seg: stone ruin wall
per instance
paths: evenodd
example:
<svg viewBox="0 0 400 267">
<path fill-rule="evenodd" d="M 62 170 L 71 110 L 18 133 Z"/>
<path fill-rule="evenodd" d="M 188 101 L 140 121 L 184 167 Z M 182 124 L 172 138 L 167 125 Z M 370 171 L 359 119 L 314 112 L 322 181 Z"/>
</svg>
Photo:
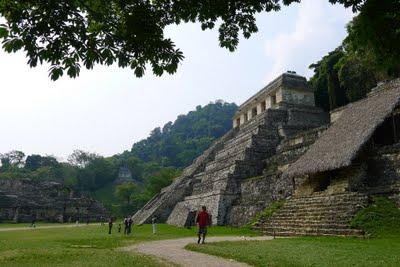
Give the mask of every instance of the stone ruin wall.
<svg viewBox="0 0 400 267">
<path fill-rule="evenodd" d="M 350 166 L 336 170 L 333 172 L 326 172 L 310 176 L 303 177 L 301 182 L 299 182 L 295 192 L 295 197 L 310 196 L 316 193 L 323 195 L 330 195 L 341 194 L 351 192 L 357 192 L 370 197 L 377 196 L 384 196 L 393 200 L 400 209 L 400 143 L 395 144 L 382 147 L 366 147 L 361 157 L 356 158 Z M 322 184 L 325 180 L 326 184 Z"/>
<path fill-rule="evenodd" d="M 2 179 L 0 182 L 0 220 L 19 222 L 31 222 L 33 216 L 37 221 L 58 222 L 66 222 L 79 220 L 82 221 L 98 221 L 106 219 L 108 214 L 102 204 L 90 198 L 74 194 L 69 188 L 57 182 L 45 181 L 35 181 L 28 179 Z"/>
<path fill-rule="evenodd" d="M 265 160 L 265 167 L 261 176 L 246 179 L 241 182 L 240 191 L 240 196 L 232 206 L 229 211 L 227 218 L 227 224 L 232 225 L 243 225 L 249 222 L 257 213 L 261 211 L 274 201 L 287 198 L 293 194 L 294 182 L 290 179 L 283 179 L 281 175 L 283 169 L 293 162 L 298 159 L 328 126 L 323 126 L 306 131 L 301 132 L 286 138 L 281 142 L 277 149 L 277 153 L 273 156 Z M 294 183 L 301 183 L 303 180 L 299 180 Z"/>
<path fill-rule="evenodd" d="M 377 150 L 373 157 L 369 160 L 368 165 L 368 176 L 366 182 L 368 194 L 377 195 L 386 196 L 393 200 L 397 205 L 400 209 L 400 144 L 398 143 L 393 145 L 384 147 Z"/>
</svg>

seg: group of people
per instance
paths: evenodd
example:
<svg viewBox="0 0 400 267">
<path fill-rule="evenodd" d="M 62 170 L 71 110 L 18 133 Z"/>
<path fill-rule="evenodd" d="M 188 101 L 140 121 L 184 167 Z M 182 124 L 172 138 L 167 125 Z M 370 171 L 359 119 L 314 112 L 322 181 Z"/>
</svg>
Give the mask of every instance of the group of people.
<svg viewBox="0 0 400 267">
<path fill-rule="evenodd" d="M 131 217 L 132 216 L 126 216 L 123 221 L 124 229 L 124 234 L 127 235 L 131 234 L 132 230 L 133 221 Z M 108 229 L 109 229 L 108 233 L 111 235 L 114 222 L 114 218 L 110 217 L 108 221 Z M 118 231 L 120 234 L 121 230 L 121 224 L 118 224 Z"/>
<path fill-rule="evenodd" d="M 202 206 L 201 211 L 200 211 L 196 214 L 196 218 L 195 221 L 198 227 L 198 238 L 197 243 L 200 244 L 204 244 L 207 233 L 207 227 L 211 225 L 211 217 L 207 210 L 205 206 Z M 133 221 L 131 217 L 132 216 L 126 216 L 123 221 L 124 229 L 124 234 L 127 235 L 131 234 L 132 230 Z M 152 231 L 155 235 L 157 230 L 156 225 L 156 217 L 152 217 Z M 108 234 L 111 234 L 114 221 L 114 218 L 110 218 L 108 222 L 109 230 Z M 119 224 L 118 227 L 118 231 L 120 234 L 121 230 L 121 224 Z"/>
<path fill-rule="evenodd" d="M 125 217 L 123 222 L 124 226 L 124 234 L 127 235 L 131 234 L 133 221 L 131 217 L 132 216 L 129 216 Z"/>
</svg>

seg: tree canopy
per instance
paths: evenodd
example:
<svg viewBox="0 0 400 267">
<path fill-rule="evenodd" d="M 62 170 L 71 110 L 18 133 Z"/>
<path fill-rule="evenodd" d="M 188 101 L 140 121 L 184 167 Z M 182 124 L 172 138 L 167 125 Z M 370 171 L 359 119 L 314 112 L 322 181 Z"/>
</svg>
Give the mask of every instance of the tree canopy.
<svg viewBox="0 0 400 267">
<path fill-rule="evenodd" d="M 5 23 L 0 25 L 0 39 L 3 39 L 3 49 L 8 52 L 14 52 L 23 49 L 28 57 L 28 63 L 32 68 L 44 62 L 50 64 L 50 78 L 56 80 L 65 73 L 72 78 L 78 76 L 82 65 L 88 69 L 92 69 L 96 64 L 109 65 L 116 63 L 123 68 L 130 67 L 136 76 L 141 77 L 149 66 L 155 75 L 161 75 L 165 72 L 172 74 L 177 70 L 178 65 L 184 58 L 182 51 L 177 48 L 172 40 L 164 36 L 164 30 L 167 26 L 179 24 L 183 22 L 200 22 L 202 30 L 211 29 L 218 25 L 220 46 L 233 51 L 237 48 L 240 34 L 247 38 L 258 31 L 255 15 L 261 12 L 279 11 L 282 5 L 288 5 L 301 0 L 239 0 L 184 1 L 170 0 L 145 1 L 141 0 L 72 0 L 68 1 L 60 0 L 0 0 L 0 15 L 5 18 Z M 360 10 L 366 0 L 328 0 L 332 3 L 341 3 L 346 7 L 350 7 L 355 11 Z"/>
<path fill-rule="evenodd" d="M 350 102 L 356 101 L 362 98 L 380 81 L 396 78 L 400 76 L 400 26 L 400 2 L 397 0 L 389 0 L 385 1 L 375 0 L 367 0 L 360 8 L 359 13 L 347 26 L 348 35 L 339 47 L 325 56 L 319 61 L 309 66 L 314 70 L 314 76 L 309 80 L 315 91 L 315 96 L 316 104 L 327 111 L 344 105 Z"/>
</svg>

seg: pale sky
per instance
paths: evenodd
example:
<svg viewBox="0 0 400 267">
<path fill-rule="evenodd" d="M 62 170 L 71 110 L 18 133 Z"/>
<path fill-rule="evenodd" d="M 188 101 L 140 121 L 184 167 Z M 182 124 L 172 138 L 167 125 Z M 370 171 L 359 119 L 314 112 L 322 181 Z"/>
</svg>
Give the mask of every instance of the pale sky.
<svg viewBox="0 0 400 267">
<path fill-rule="evenodd" d="M 203 105 L 218 99 L 239 104 L 243 102 L 270 81 L 286 70 L 292 70 L 309 78 L 313 73 L 307 67 L 338 46 L 346 35 L 345 26 L 353 16 L 350 9 L 345 9 L 339 5 L 333 6 L 326 0 L 303 0 L 301 4 L 293 4 L 276 13 L 261 13 L 256 21 L 260 31 L 248 39 L 242 39 L 237 50 L 233 53 L 219 47 L 217 29 L 202 31 L 198 24 L 184 24 L 168 28 L 166 33 L 184 53 L 185 57 L 176 74 L 156 77 L 149 72 L 142 78 L 136 78 L 131 70 L 114 67 L 97 67 L 91 71 L 82 70 L 78 79 L 71 79 L 65 76 L 53 83 L 48 77 L 48 66 L 30 69 L 23 53 L 9 54 L 0 51 L 0 73 L 1 77 L 0 94 L 0 154 L 17 149 L 29 154 L 54 155 L 63 161 L 75 149 L 81 149 L 107 156 L 129 150 L 133 143 L 147 137 L 151 130 L 170 121 L 174 121 L 179 114 L 185 114 L 199 105 Z"/>
</svg>

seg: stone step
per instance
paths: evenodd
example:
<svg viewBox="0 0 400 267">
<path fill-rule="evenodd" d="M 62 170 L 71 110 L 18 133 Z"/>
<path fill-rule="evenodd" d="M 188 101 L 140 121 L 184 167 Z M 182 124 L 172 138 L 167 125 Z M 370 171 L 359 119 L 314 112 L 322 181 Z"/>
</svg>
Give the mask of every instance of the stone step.
<svg viewBox="0 0 400 267">
<path fill-rule="evenodd" d="M 290 200 L 295 201 L 300 201 L 304 200 L 313 199 L 315 200 L 321 198 L 319 199 L 333 198 L 337 198 L 341 199 L 346 198 L 350 198 L 356 196 L 365 196 L 364 194 L 357 192 L 350 192 L 351 191 L 348 192 L 333 194 L 328 195 L 324 192 L 317 193 L 317 192 L 312 195 L 304 196 L 299 196 Z"/>
<path fill-rule="evenodd" d="M 279 217 L 287 217 L 294 216 L 296 215 L 300 217 L 309 216 L 320 216 L 318 217 L 324 216 L 328 216 L 334 214 L 339 214 L 337 213 L 345 214 L 353 212 L 357 210 L 359 210 L 355 208 L 349 207 L 347 209 L 345 208 L 326 210 L 300 210 L 296 211 L 290 210 L 286 210 L 282 209 L 275 213 L 274 216 Z"/>
<path fill-rule="evenodd" d="M 256 120 L 251 120 L 248 122 L 244 124 L 239 127 L 239 133 L 237 134 L 243 133 L 247 133 L 245 132 L 251 131 L 262 125 L 266 125 L 267 123 L 265 117 L 264 119 Z"/>
<path fill-rule="evenodd" d="M 344 223 L 329 223 L 319 222 L 317 223 L 274 223 L 272 228 L 272 226 L 271 226 L 267 229 L 271 229 L 276 228 L 274 229 L 283 228 L 288 229 L 292 228 L 303 229 L 346 229 L 348 228 L 348 224 Z M 263 229 L 265 228 L 260 228 Z"/>
<path fill-rule="evenodd" d="M 351 229 L 347 227 L 334 229 L 332 228 L 323 228 L 303 227 L 291 227 L 280 226 L 276 227 L 272 227 L 260 228 L 264 231 L 270 231 L 270 232 L 274 231 L 274 230 L 278 232 L 281 231 L 289 231 L 301 233 L 301 232 L 305 233 L 306 232 L 310 233 L 315 232 L 320 232 L 333 233 L 331 234 L 338 233 L 347 233 L 362 232 L 362 230 L 355 229 Z"/>
<path fill-rule="evenodd" d="M 227 144 L 225 144 L 222 150 L 226 150 L 230 149 L 234 147 L 246 147 L 252 144 L 254 135 L 252 135 L 246 138 L 235 139 L 234 142 Z"/>
<path fill-rule="evenodd" d="M 363 202 L 365 201 L 361 200 L 359 201 L 347 201 L 339 203 L 332 203 L 330 206 L 328 203 L 326 204 L 319 203 L 315 204 L 313 203 L 309 205 L 301 204 L 303 205 L 298 205 L 294 204 L 286 205 L 282 208 L 282 210 L 289 211 L 297 211 L 322 210 L 334 210 L 337 208 L 343 209 L 348 207 L 351 206 L 358 206 Z"/>
<path fill-rule="evenodd" d="M 352 218 L 352 215 L 356 212 L 354 211 L 350 211 L 348 212 L 343 212 L 339 214 L 335 213 L 328 213 L 312 214 L 302 213 L 304 214 L 294 213 L 290 214 L 286 213 L 281 215 L 274 215 L 271 220 L 275 221 L 279 221 L 300 220 L 322 220 L 327 221 L 341 219 L 347 219 Z"/>
<path fill-rule="evenodd" d="M 259 222 L 262 224 L 267 227 L 267 226 L 276 225 L 298 224 L 318 224 L 322 223 L 327 224 L 346 224 L 350 222 L 353 217 L 354 216 L 348 215 L 350 216 L 341 216 L 323 217 L 325 216 L 319 217 L 304 217 L 282 218 L 272 218 L 268 220 L 265 222 Z"/>
<path fill-rule="evenodd" d="M 254 151 L 250 148 L 249 148 L 244 151 L 237 151 L 236 153 L 228 154 L 223 157 L 220 157 L 211 162 L 207 163 L 205 169 L 206 171 L 210 171 L 214 169 L 219 169 L 239 161 L 248 161 L 250 162 L 255 161 L 259 162 L 264 166 L 262 162 L 262 158 L 266 157 L 270 153 L 268 150 L 262 151 Z"/>
<path fill-rule="evenodd" d="M 263 145 L 258 145 L 253 143 L 249 143 L 245 145 L 241 144 L 244 146 L 231 147 L 226 149 L 222 149 L 216 153 L 215 158 L 214 156 L 214 161 L 217 160 L 224 159 L 238 153 L 245 153 L 247 149 L 251 149 L 252 152 L 259 153 L 266 153 L 269 151 L 275 151 L 276 142 L 272 141 L 271 141 Z"/>
<path fill-rule="evenodd" d="M 220 160 L 224 160 L 233 157 L 238 154 L 244 154 L 246 150 L 250 145 L 250 143 L 248 147 L 238 148 L 233 147 L 228 149 L 223 149 L 216 154 L 214 160 L 215 161 Z"/>
<path fill-rule="evenodd" d="M 263 230 L 262 233 L 266 235 L 286 236 L 354 236 L 358 237 L 363 236 L 364 232 L 362 230 L 354 229 L 335 229 L 337 230 L 329 229 L 312 229 L 306 230 L 297 228 L 293 228 L 291 229 L 287 229 Z"/>
<path fill-rule="evenodd" d="M 224 158 L 219 158 L 211 162 L 207 163 L 204 170 L 207 172 L 212 172 L 210 171 L 216 170 L 227 167 L 227 166 L 235 164 L 238 160 L 239 161 L 245 160 L 246 155 L 247 154 L 238 152 L 238 153 L 228 155 Z"/>
<path fill-rule="evenodd" d="M 360 230 L 348 229 L 348 223 L 354 216 L 358 210 L 367 204 L 368 200 L 368 196 L 355 192 L 346 192 L 338 194 L 332 195 L 315 194 L 311 196 L 302 197 L 298 197 L 287 200 L 283 207 L 278 211 L 268 220 L 264 222 L 259 222 L 259 228 L 265 232 L 270 232 L 274 231 L 279 234 L 296 235 L 360 235 Z"/>
<path fill-rule="evenodd" d="M 289 206 L 296 205 L 296 206 L 309 205 L 315 205 L 313 206 L 319 205 L 323 205 L 327 206 L 332 205 L 345 203 L 356 202 L 364 201 L 368 199 L 368 197 L 366 196 L 361 196 L 357 197 L 357 196 L 348 197 L 344 196 L 342 199 L 338 198 L 328 198 L 330 197 L 322 198 L 314 198 L 316 199 L 311 198 L 307 200 L 294 200 L 296 201 L 291 200 L 286 203 L 288 207 Z"/>
<path fill-rule="evenodd" d="M 320 196 L 316 195 L 307 197 L 301 197 L 294 199 L 288 200 L 287 204 L 291 203 L 302 204 L 326 203 L 328 201 L 332 202 L 332 200 L 334 200 L 338 202 L 344 202 L 342 201 L 353 200 L 355 201 L 367 199 L 369 198 L 367 196 L 356 193 L 354 196 L 352 192 L 346 192 L 346 193 L 328 196 Z M 352 195 L 347 195 L 350 194 Z"/>
<path fill-rule="evenodd" d="M 364 206 L 358 205 L 353 205 L 351 206 L 342 206 L 328 207 L 322 208 L 324 207 L 318 208 L 305 208 L 301 209 L 297 208 L 283 208 L 279 211 L 275 214 L 277 215 L 284 214 L 307 214 L 311 215 L 320 214 L 327 214 L 343 212 L 351 212 L 355 210 L 357 210 L 363 207 Z"/>
<path fill-rule="evenodd" d="M 335 203 L 350 201 L 358 201 L 367 199 L 369 198 L 365 195 L 353 195 L 349 196 L 345 195 L 348 193 L 344 193 L 343 195 L 339 195 L 339 196 L 335 195 L 331 196 L 317 196 L 301 198 L 292 199 L 287 202 L 289 204 L 293 203 L 294 204 L 308 204 L 321 203 L 325 203 L 328 201 L 331 203 Z"/>
<path fill-rule="evenodd" d="M 263 140 L 276 139 L 277 139 L 277 136 L 275 132 L 270 129 L 265 129 L 260 126 L 257 130 L 252 132 L 239 134 L 225 143 L 223 147 L 228 147 L 235 146 L 241 143 L 245 140 L 248 140 L 253 138 L 254 141 L 257 141 L 261 143 Z"/>
</svg>

